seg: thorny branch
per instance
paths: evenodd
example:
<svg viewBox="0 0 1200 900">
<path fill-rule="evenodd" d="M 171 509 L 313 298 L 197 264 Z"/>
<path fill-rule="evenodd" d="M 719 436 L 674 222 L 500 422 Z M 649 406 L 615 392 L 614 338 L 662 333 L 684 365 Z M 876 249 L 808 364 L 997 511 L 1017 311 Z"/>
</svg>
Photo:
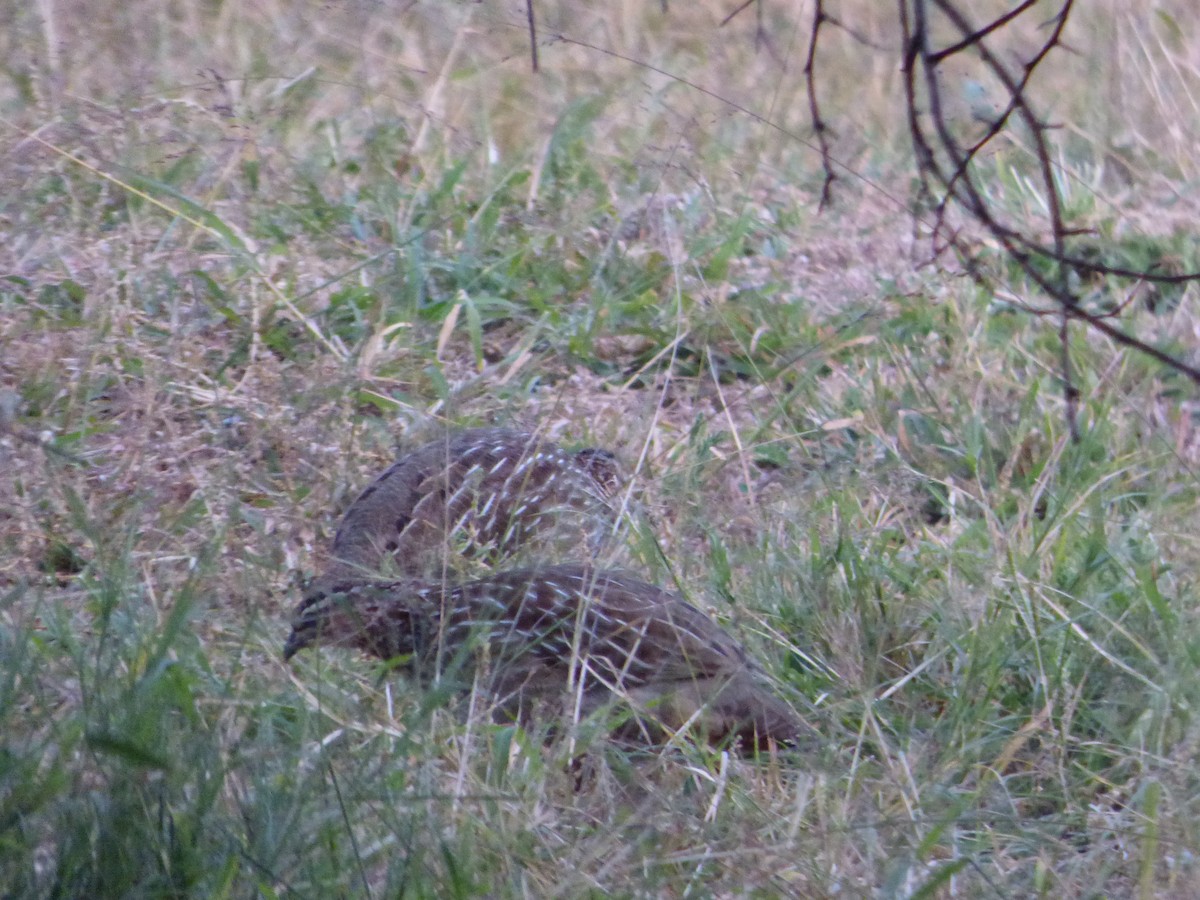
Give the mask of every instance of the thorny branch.
<svg viewBox="0 0 1200 900">
<path fill-rule="evenodd" d="M 866 39 L 826 13 L 824 0 L 815 0 L 812 22 L 803 72 L 805 77 L 807 99 L 814 132 L 818 144 L 824 174 L 819 206 L 821 210 L 826 208 L 831 199 L 832 186 L 836 178 L 832 153 L 828 135 L 828 125 L 821 115 L 814 74 L 821 27 L 827 22 L 841 27 L 858 40 L 867 43 Z M 756 41 L 761 42 L 764 31 L 762 20 L 763 0 L 745 0 L 721 20 L 720 26 L 725 26 L 752 4 L 756 4 L 758 11 L 758 23 L 756 27 Z"/>
<path fill-rule="evenodd" d="M 1064 218 L 1048 136 L 1053 126 L 1038 116 L 1026 95 L 1032 77 L 1054 49 L 1066 47 L 1062 38 L 1075 0 L 1063 0 L 1047 22 L 1049 34 L 1016 75 L 987 44 L 987 40 L 1033 10 L 1039 0 L 1025 0 L 981 27 L 973 26 L 954 0 L 897 0 L 903 40 L 902 64 L 908 125 L 916 156 L 921 206 L 933 209 L 931 240 L 935 257 L 950 249 L 957 253 L 976 277 L 981 277 L 973 251 L 948 221 L 951 210 L 961 210 L 987 230 L 1024 274 L 1058 305 L 1060 357 L 1059 365 L 1068 423 L 1073 439 L 1079 441 L 1078 416 L 1079 391 L 1074 383 L 1069 343 L 1071 322 L 1078 321 L 1105 335 L 1118 344 L 1150 357 L 1200 385 L 1200 369 L 1111 324 L 1112 314 L 1097 314 L 1082 308 L 1069 279 L 1072 270 L 1166 285 L 1200 281 L 1200 273 L 1164 274 L 1095 262 L 1068 250 L 1069 239 L 1089 231 L 1070 227 Z M 1049 219 L 1048 242 L 1024 223 L 1008 224 L 989 199 L 976 164 L 982 151 L 1015 121 L 1028 132 Z M 965 148 L 951 129 L 937 68 L 955 55 L 976 55 L 1007 96 L 1007 102 L 988 122 L 984 135 Z M 828 141 L 829 126 L 821 114 L 817 96 L 816 53 L 822 25 L 827 23 L 841 28 L 866 45 L 874 46 L 828 12 L 824 0 L 815 0 L 804 73 L 808 103 L 825 175 L 820 202 L 822 209 L 829 201 L 836 163 Z M 929 14 L 931 8 L 959 33 L 957 40 L 935 50 Z M 725 18 L 726 23 L 756 0 L 747 0 Z"/>
<path fill-rule="evenodd" d="M 1054 126 L 1037 115 L 1027 94 L 1031 79 L 1055 49 L 1067 47 L 1062 38 L 1076 0 L 1060 0 L 1053 15 L 1037 24 L 1048 29 L 1048 35 L 1015 73 L 988 44 L 989 40 L 1044 5 L 1038 0 L 1022 0 L 1011 9 L 980 27 L 972 25 L 956 0 L 896 0 L 903 41 L 901 53 L 907 122 L 916 157 L 919 209 L 932 209 L 931 243 L 935 258 L 952 249 L 976 278 L 982 278 L 973 249 L 950 222 L 951 211 L 963 212 L 986 230 L 1025 276 L 1056 304 L 1060 350 L 1059 368 L 1071 436 L 1078 442 L 1078 390 L 1074 382 L 1069 340 L 1072 321 L 1100 332 L 1119 345 L 1148 356 L 1200 385 L 1200 369 L 1120 328 L 1110 321 L 1120 313 L 1097 314 L 1083 307 L 1070 281 L 1072 271 L 1159 284 L 1182 284 L 1200 281 L 1200 272 L 1171 274 L 1104 264 L 1070 250 L 1070 240 L 1090 231 L 1071 227 L 1065 219 L 1048 137 Z M 1027 134 L 1049 220 L 1048 238 L 1029 223 L 1007 221 L 990 198 L 978 164 L 981 154 L 998 136 L 1016 123 Z M 939 79 L 939 67 L 962 53 L 978 59 L 1007 99 L 987 120 L 984 134 L 965 147 L 953 131 Z M 817 88 L 817 51 L 823 25 L 842 29 L 861 44 L 887 52 L 828 11 L 827 0 L 815 0 L 804 71 L 808 104 L 824 175 L 819 207 L 828 205 L 838 163 L 829 142 L 829 125 L 821 113 Z M 723 26 L 754 4 L 758 18 L 756 40 L 762 40 L 764 0 L 743 0 L 721 21 Z M 931 12 L 958 36 L 938 48 L 932 35 Z M 537 71 L 536 40 L 532 0 L 527 0 L 531 44 L 535 44 L 534 67 Z M 619 56 L 615 52 L 558 34 L 556 39 Z M 695 89 L 706 90 L 681 78 Z"/>
<path fill-rule="evenodd" d="M 1037 115 L 1026 95 L 1031 78 L 1053 50 L 1064 46 L 1062 38 L 1075 0 L 1063 0 L 1047 23 L 1050 33 L 1016 75 L 989 47 L 986 40 L 1030 11 L 1035 0 L 1027 0 L 984 26 L 975 28 L 953 0 L 897 0 L 904 45 L 903 70 L 908 124 L 917 162 L 921 196 L 933 206 L 932 241 L 935 255 L 952 248 L 975 270 L 972 252 L 946 220 L 951 209 L 962 210 L 985 228 L 1022 272 L 1058 305 L 1060 357 L 1059 366 L 1071 435 L 1078 442 L 1078 390 L 1074 383 L 1069 345 L 1070 323 L 1078 320 L 1119 344 L 1149 356 L 1200 384 L 1200 370 L 1113 325 L 1107 317 L 1084 310 L 1068 279 L 1072 270 L 1160 283 L 1180 283 L 1200 280 L 1200 273 L 1164 275 L 1101 264 L 1068 252 L 1068 240 L 1081 232 L 1065 222 L 1051 158 L 1049 133 L 1053 127 Z M 1049 241 L 1040 238 L 1028 226 L 1004 222 L 984 190 L 976 164 L 980 152 L 1015 120 L 1028 134 L 1049 216 Z M 961 53 L 972 53 L 1002 88 L 1007 100 L 979 139 L 964 148 L 950 126 L 938 74 L 939 65 Z M 958 33 L 957 41 L 935 50 L 930 21 L 931 8 Z"/>
</svg>

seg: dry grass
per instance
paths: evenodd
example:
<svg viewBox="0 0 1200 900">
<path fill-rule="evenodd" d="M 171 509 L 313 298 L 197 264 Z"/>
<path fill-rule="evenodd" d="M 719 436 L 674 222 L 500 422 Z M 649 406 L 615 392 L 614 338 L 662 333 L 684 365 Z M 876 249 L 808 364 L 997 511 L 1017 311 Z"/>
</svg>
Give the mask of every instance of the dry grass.
<svg viewBox="0 0 1200 900">
<path fill-rule="evenodd" d="M 822 97 L 847 174 L 833 209 L 817 217 L 818 163 L 808 144 L 800 71 L 808 10 L 764 5 L 770 41 L 755 49 L 753 8 L 720 31 L 721 5 L 577 4 L 540 8 L 542 74 L 530 76 L 524 17 L 492 5 L 110 5 L 44 1 L 9 11 L 0 46 L 0 732 L 0 892 L 7 896 L 587 895 L 1190 896 L 1197 891 L 1196 683 L 1197 443 L 1194 390 L 1157 367 L 1082 332 L 1074 338 L 1086 439 L 1065 440 L 1052 327 L 1008 308 L 1009 298 L 1037 301 L 995 256 L 993 293 L 929 259 L 905 210 L 909 180 L 895 57 L 831 30 L 822 51 Z M 689 746 L 639 757 L 593 741 L 579 773 L 567 745 L 493 725 L 481 703 L 422 692 L 345 654 L 320 653 L 290 669 L 278 657 L 299 583 L 320 568 L 339 514 L 374 471 L 444 422 L 533 424 L 566 443 L 605 443 L 638 470 L 648 521 L 624 552 L 651 579 L 676 584 L 745 639 L 823 738 L 796 758 L 748 763 Z M 1113 3 L 1080 4 L 1067 53 L 1036 91 L 1060 120 L 1071 213 L 1109 250 L 1196 270 L 1197 54 L 1186 3 Z M 1151 310 L 1131 304 L 1123 324 L 1194 359 L 1195 288 Z M 1038 219 L 1019 141 L 997 153 L 994 198 L 1015 216 Z M 836 13 L 882 47 L 896 41 L 890 8 L 848 1 Z M 1102 284 L 1093 302 L 1120 302 L 1131 285 Z"/>
</svg>

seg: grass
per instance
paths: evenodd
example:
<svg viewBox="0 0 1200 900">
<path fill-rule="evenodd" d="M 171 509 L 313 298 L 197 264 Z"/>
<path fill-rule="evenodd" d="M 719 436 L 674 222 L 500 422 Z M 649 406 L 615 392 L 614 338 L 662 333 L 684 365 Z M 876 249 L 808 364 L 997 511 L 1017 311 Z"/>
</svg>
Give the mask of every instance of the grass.
<svg viewBox="0 0 1200 900">
<path fill-rule="evenodd" d="M 0 70 L 0 472 L 0 897 L 319 896 L 1189 896 L 1197 891 L 1197 526 L 1195 387 L 1081 329 L 1071 336 L 1084 439 L 1070 443 L 1062 409 L 1055 324 L 1018 309 L 1040 301 L 995 252 L 981 247 L 992 288 L 925 261 L 902 204 L 909 175 L 893 62 L 831 31 L 823 100 L 841 160 L 868 180 L 840 179 L 834 209 L 816 215 L 820 176 L 806 133 L 791 11 L 771 8 L 773 41 L 756 53 L 750 19 L 715 30 L 726 8 L 570 5 L 543 11 L 542 75 L 529 75 L 523 20 L 483 5 L 305 10 L 262 1 L 174 11 L 128 2 L 102 23 L 48 2 L 15 12 Z M 819 735 L 801 754 L 756 764 L 689 745 L 638 755 L 592 739 L 580 771 L 570 746 L 493 723 L 479 702 L 421 691 L 366 661 L 329 650 L 285 666 L 279 653 L 302 582 L 320 569 L 340 513 L 375 470 L 442 424 L 536 424 L 567 443 L 610 445 L 637 474 L 646 515 L 620 558 L 647 578 L 677 587 L 735 631 Z M 1195 82 L 1182 4 L 1079 9 L 1073 48 L 1037 90 L 1063 121 L 1063 191 L 1089 257 L 1180 272 L 1196 268 L 1195 206 Z M 1087 285 L 1087 303 L 1173 353 L 1193 356 L 1195 288 L 1154 292 L 1111 279 Z M 1015 222 L 1038 222 L 1043 212 L 1017 145 L 997 152 L 991 196 Z M 895 26 L 874 4 L 847 3 L 838 15 L 884 43 Z"/>
</svg>

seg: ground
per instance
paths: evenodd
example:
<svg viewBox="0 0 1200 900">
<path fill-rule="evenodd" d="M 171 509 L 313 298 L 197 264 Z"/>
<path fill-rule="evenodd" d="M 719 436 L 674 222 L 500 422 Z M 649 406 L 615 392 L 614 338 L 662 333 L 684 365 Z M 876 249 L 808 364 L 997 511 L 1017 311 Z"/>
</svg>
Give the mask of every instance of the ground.
<svg viewBox="0 0 1200 900">
<path fill-rule="evenodd" d="M 1165 367 L 1077 326 L 1070 345 L 1081 396 L 1081 441 L 1071 441 L 1061 395 L 1057 320 L 1027 311 L 1050 304 L 964 219 L 980 276 L 933 248 L 918 208 L 899 92 L 895 9 L 848 1 L 835 12 L 863 41 L 833 28 L 821 48 L 820 86 L 841 175 L 824 210 L 801 72 L 810 11 L 766 4 L 730 21 L 716 4 L 538 5 L 539 73 L 531 73 L 525 11 L 480 4 L 160 6 L 135 0 L 106 10 L 64 1 L 13 11 L 4 30 L 0 108 L 0 892 L 7 896 L 861 896 L 1191 896 L 1198 892 L 1195 662 L 1199 658 L 1196 386 Z M 486 423 L 537 427 L 568 446 L 609 446 L 635 476 L 634 525 L 611 561 L 683 592 L 734 632 L 814 730 L 812 744 L 776 759 L 744 760 L 689 743 L 637 753 L 584 734 L 572 743 L 494 723 L 480 698 L 449 698 L 345 652 L 321 651 L 285 665 L 280 652 L 303 584 L 322 568 L 339 515 L 375 472 L 440 429 Z M 1033 98 L 1064 125 L 1055 134 L 1064 204 L 1089 252 L 1124 265 L 1197 271 L 1194 45 L 1184 3 L 1082 4 Z M 1087 303 L 1144 340 L 1194 362 L 1196 291 L 1102 279 L 1078 282 Z M 983 163 L 995 204 L 1036 231 L 1044 211 L 1018 134 Z M 1027 32 L 999 36 L 1016 59 Z"/>
</svg>

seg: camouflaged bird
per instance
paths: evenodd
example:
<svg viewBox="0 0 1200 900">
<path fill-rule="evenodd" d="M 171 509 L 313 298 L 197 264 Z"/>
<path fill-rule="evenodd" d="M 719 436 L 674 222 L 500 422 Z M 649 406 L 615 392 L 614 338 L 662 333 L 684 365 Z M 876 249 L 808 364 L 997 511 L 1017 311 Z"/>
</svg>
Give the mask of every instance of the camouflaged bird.
<svg viewBox="0 0 1200 900">
<path fill-rule="evenodd" d="M 508 560 L 522 550 L 525 557 L 546 558 L 564 554 L 592 559 L 612 532 L 619 513 L 613 502 L 624 480 L 615 455 L 594 447 L 571 453 L 535 434 L 499 428 L 480 428 L 450 434 L 408 453 L 379 475 L 349 507 L 336 533 L 331 563 L 316 587 L 353 577 L 442 576 L 446 570 L 457 570 L 462 561 L 476 560 L 492 565 Z"/>
<path fill-rule="evenodd" d="M 412 579 L 390 583 L 351 581 L 309 596 L 297 609 L 284 657 L 316 644 L 353 648 L 382 659 L 403 661 L 419 683 L 448 683 L 464 689 L 477 681 L 487 687 L 503 716 L 524 721 L 547 709 L 583 718 L 605 708 L 625 717 L 617 736 L 640 743 L 656 743 L 683 728 L 716 745 L 727 741 L 749 751 L 796 742 L 803 727 L 795 712 L 765 687 L 763 674 L 738 643 L 705 614 L 679 596 L 624 574 L 576 565 L 557 565 L 507 571 L 458 585 L 441 585 Z"/>
</svg>

